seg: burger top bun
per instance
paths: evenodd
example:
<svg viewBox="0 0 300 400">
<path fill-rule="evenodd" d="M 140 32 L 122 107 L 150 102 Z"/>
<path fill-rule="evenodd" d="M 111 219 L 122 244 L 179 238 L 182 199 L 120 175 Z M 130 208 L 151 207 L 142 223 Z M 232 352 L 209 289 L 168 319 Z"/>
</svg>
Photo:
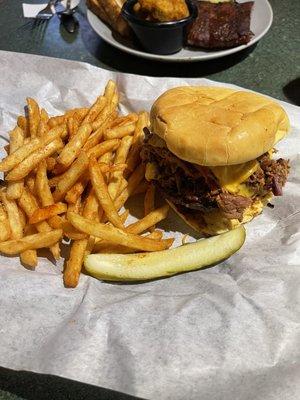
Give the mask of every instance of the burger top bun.
<svg viewBox="0 0 300 400">
<path fill-rule="evenodd" d="M 161 95 L 154 103 L 150 113 L 151 131 L 161 137 L 170 151 L 183 160 L 200 165 L 211 166 L 223 166 L 243 163 L 257 158 L 269 150 L 287 134 L 290 126 L 287 114 L 280 105 L 263 96 L 249 92 L 239 91 L 227 88 L 198 86 L 192 87 L 187 86 L 174 88 Z"/>
</svg>

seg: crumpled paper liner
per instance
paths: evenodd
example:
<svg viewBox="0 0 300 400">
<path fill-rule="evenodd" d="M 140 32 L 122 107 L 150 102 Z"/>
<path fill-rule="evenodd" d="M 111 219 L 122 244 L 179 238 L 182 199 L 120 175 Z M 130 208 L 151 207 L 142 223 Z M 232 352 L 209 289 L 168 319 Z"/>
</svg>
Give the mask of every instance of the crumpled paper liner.
<svg viewBox="0 0 300 400">
<path fill-rule="evenodd" d="M 61 263 L 55 266 L 44 257 L 34 273 L 21 267 L 17 258 L 1 257 L 0 270 L 0 359 L 3 367 L 57 375 L 151 399 L 169 400 L 258 400 L 299 399 L 300 387 L 300 320 L 299 316 L 300 284 L 300 167 L 300 108 L 281 102 L 290 116 L 292 127 L 290 135 L 278 145 L 279 155 L 291 159 L 291 172 L 282 197 L 274 199 L 275 209 L 268 209 L 247 226 L 247 240 L 243 248 L 226 262 L 212 268 L 141 284 L 119 284 L 103 283 L 83 274 L 77 289 L 65 289 L 62 284 Z M 154 78 L 113 73 L 82 63 L 15 53 L 0 52 L 0 134 L 5 137 L 22 111 L 27 96 L 33 97 L 51 114 L 59 114 L 67 108 L 89 105 L 101 91 L 109 78 L 116 79 L 120 92 L 123 111 L 149 109 L 155 98 L 169 87 L 191 84 L 222 85 L 205 79 Z M 182 234 L 191 231 L 173 216 L 164 225 L 180 244 Z"/>
</svg>

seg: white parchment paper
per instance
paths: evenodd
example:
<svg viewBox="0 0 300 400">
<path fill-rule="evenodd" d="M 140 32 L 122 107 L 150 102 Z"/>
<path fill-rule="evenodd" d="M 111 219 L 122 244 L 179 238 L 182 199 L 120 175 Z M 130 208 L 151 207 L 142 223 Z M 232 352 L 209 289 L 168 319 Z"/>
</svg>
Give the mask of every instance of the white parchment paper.
<svg viewBox="0 0 300 400">
<path fill-rule="evenodd" d="M 280 155 L 291 160 L 291 172 L 282 197 L 274 199 L 275 209 L 269 209 L 247 226 L 247 241 L 242 250 L 220 266 L 149 283 L 124 285 L 104 283 L 83 275 L 76 289 L 65 289 L 62 283 L 61 264 L 55 266 L 46 259 L 41 259 L 35 273 L 20 266 L 17 258 L 0 257 L 0 364 L 5 367 L 53 374 L 151 399 L 190 400 L 298 400 L 300 396 L 300 205 L 300 109 L 282 102 L 290 117 L 292 125 L 291 135 L 277 146 Z M 170 87 L 190 84 L 221 85 L 205 79 L 193 79 L 155 78 L 117 74 L 82 63 L 0 51 L 0 134 L 5 137 L 22 111 L 27 96 L 33 97 L 51 114 L 59 114 L 67 108 L 88 105 L 95 99 L 109 78 L 116 79 L 120 90 L 123 111 L 149 109 L 155 98 Z M 187 227 L 171 220 L 167 226 L 171 231 L 188 231 Z"/>
</svg>

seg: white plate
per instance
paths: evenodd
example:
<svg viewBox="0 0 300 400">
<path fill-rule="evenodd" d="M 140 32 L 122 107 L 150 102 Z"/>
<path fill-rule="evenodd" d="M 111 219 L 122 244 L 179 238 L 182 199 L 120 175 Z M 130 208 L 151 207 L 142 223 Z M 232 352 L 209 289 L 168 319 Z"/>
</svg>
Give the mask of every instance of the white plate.
<svg viewBox="0 0 300 400">
<path fill-rule="evenodd" d="M 139 49 L 130 41 L 116 36 L 107 25 L 102 22 L 98 17 L 89 10 L 87 10 L 87 18 L 94 31 L 105 41 L 115 47 L 128 53 L 144 58 L 169 62 L 182 62 L 203 61 L 223 57 L 227 55 L 235 53 L 249 47 L 260 40 L 268 31 L 271 26 L 273 19 L 273 12 L 268 0 L 256 0 L 252 11 L 251 20 L 251 31 L 255 34 L 248 44 L 224 50 L 211 51 L 197 50 L 199 49 L 193 50 L 186 48 L 175 54 L 171 55 L 159 55 L 148 53 Z M 239 0 L 240 4 L 249 0 Z"/>
</svg>

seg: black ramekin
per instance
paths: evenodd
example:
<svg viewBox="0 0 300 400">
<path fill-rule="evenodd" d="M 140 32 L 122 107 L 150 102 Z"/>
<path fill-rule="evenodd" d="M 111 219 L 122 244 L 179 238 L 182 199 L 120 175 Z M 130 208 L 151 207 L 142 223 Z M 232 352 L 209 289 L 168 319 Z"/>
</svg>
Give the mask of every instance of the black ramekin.
<svg viewBox="0 0 300 400">
<path fill-rule="evenodd" d="M 184 43 L 185 27 L 197 17 L 197 8 L 192 0 L 185 0 L 189 10 L 189 16 L 180 20 L 164 22 L 154 22 L 145 20 L 138 17 L 133 10 L 134 5 L 139 0 L 127 0 L 122 7 L 121 15 L 129 24 L 133 30 L 143 48 L 147 51 L 152 53 L 164 55 L 176 53 L 182 49 Z"/>
</svg>

